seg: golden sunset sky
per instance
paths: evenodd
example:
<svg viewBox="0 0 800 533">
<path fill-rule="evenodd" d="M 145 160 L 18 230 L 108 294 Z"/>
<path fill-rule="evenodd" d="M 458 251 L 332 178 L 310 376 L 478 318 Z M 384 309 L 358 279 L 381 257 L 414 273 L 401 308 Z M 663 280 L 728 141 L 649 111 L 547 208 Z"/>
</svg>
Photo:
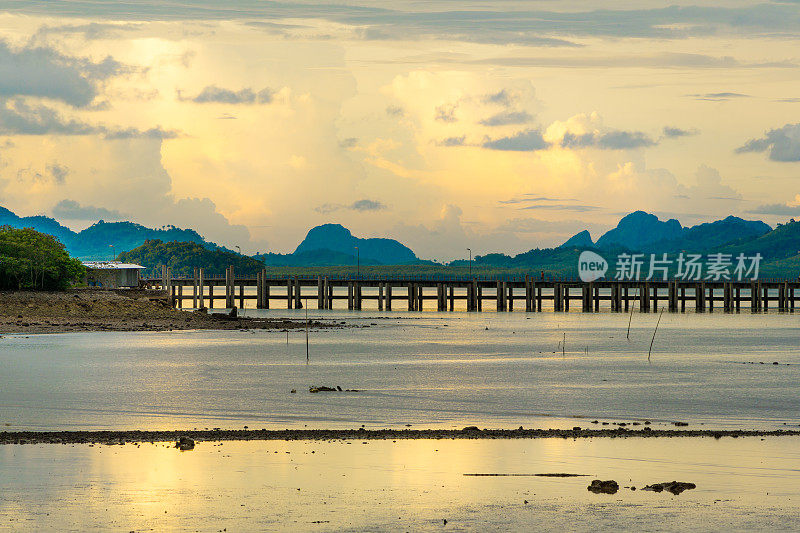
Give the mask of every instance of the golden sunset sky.
<svg viewBox="0 0 800 533">
<path fill-rule="evenodd" d="M 672 3 L 628 1 L 321 1 L 314 3 L 256 1 L 0 1 L 0 204 L 22 216 L 44 214 L 79 229 L 99 219 L 196 228 L 208 240 L 247 251 L 291 252 L 310 227 L 327 222 L 341 223 L 360 236 L 397 238 L 423 258 L 461 259 L 467 246 L 479 254 L 498 251 L 513 253 L 559 244 L 584 228 L 596 238 L 628 212 L 640 209 L 689 225 L 733 215 L 774 224 L 800 214 L 800 2 L 701 1 Z"/>
</svg>

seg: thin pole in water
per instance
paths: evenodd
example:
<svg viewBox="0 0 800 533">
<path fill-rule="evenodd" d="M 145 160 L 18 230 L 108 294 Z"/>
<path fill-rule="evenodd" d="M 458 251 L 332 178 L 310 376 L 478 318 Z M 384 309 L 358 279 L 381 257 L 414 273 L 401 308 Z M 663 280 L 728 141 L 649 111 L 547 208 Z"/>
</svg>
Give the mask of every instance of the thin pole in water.
<svg viewBox="0 0 800 533">
<path fill-rule="evenodd" d="M 307 362 L 306 360 L 307 366 L 309 363 L 309 331 L 308 308 L 308 301 L 306 297 L 305 304 L 306 326 L 306 350 Z"/>
<path fill-rule="evenodd" d="M 565 356 L 565 346 L 566 338 L 566 334 L 564 331 L 563 335 L 562 350 L 562 357 Z"/>
<path fill-rule="evenodd" d="M 633 313 L 633 306 L 631 302 L 630 307 L 630 311 L 628 328 L 626 337 L 628 341 L 629 339 L 630 341 L 630 331 Z M 637 297 L 638 295 L 638 291 L 639 289 L 637 287 Z"/>
<path fill-rule="evenodd" d="M 649 350 L 648 355 L 648 362 L 650 362 L 651 354 L 654 341 L 659 324 L 664 311 L 664 308 L 662 308 L 655 328 L 654 331 Z"/>
</svg>

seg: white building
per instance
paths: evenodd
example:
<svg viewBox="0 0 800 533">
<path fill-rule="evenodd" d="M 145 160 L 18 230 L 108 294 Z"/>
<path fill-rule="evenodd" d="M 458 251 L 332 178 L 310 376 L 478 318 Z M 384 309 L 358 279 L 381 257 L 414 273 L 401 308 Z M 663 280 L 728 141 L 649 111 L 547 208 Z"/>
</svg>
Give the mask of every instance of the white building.
<svg viewBox="0 0 800 533">
<path fill-rule="evenodd" d="M 82 263 L 87 270 L 86 279 L 87 285 L 95 287 L 111 288 L 130 287 L 139 287 L 140 271 L 146 267 L 140 265 L 129 263 L 123 263 L 115 261 L 84 261 Z"/>
</svg>

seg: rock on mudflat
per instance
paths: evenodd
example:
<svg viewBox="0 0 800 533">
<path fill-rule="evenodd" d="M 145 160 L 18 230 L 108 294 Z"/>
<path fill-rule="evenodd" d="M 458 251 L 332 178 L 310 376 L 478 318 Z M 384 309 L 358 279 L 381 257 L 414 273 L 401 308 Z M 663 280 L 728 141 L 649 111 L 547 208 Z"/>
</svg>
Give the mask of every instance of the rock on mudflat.
<svg viewBox="0 0 800 533">
<path fill-rule="evenodd" d="M 192 450 L 195 446 L 195 441 L 188 437 L 184 436 L 180 436 L 178 440 L 175 445 L 175 447 L 182 451 Z"/>
<path fill-rule="evenodd" d="M 641 490 L 645 490 L 657 492 L 667 491 L 675 495 L 679 494 L 686 490 L 697 488 L 694 483 L 673 481 L 671 482 L 656 483 L 646 486 Z"/>
<path fill-rule="evenodd" d="M 591 483 L 586 489 L 594 493 L 614 494 L 618 492 L 619 488 L 618 483 L 614 480 L 604 480 L 595 479 Z"/>
</svg>

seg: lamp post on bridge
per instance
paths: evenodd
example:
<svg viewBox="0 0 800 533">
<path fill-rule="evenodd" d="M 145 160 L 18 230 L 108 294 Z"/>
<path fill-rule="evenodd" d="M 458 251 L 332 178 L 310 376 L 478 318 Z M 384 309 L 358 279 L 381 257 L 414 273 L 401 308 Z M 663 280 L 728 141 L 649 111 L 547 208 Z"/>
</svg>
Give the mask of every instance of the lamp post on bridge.
<svg viewBox="0 0 800 533">
<path fill-rule="evenodd" d="M 471 273 L 472 257 L 472 253 L 471 248 L 467 248 L 467 250 L 469 253 L 469 276 L 471 279 Z"/>
<path fill-rule="evenodd" d="M 112 250 L 112 261 L 116 259 L 115 248 L 116 247 L 112 244 L 109 245 L 109 246 Z"/>
<path fill-rule="evenodd" d="M 355 248 L 357 255 L 357 280 L 360 280 L 360 253 L 359 249 L 356 245 L 354 248 Z"/>
</svg>

